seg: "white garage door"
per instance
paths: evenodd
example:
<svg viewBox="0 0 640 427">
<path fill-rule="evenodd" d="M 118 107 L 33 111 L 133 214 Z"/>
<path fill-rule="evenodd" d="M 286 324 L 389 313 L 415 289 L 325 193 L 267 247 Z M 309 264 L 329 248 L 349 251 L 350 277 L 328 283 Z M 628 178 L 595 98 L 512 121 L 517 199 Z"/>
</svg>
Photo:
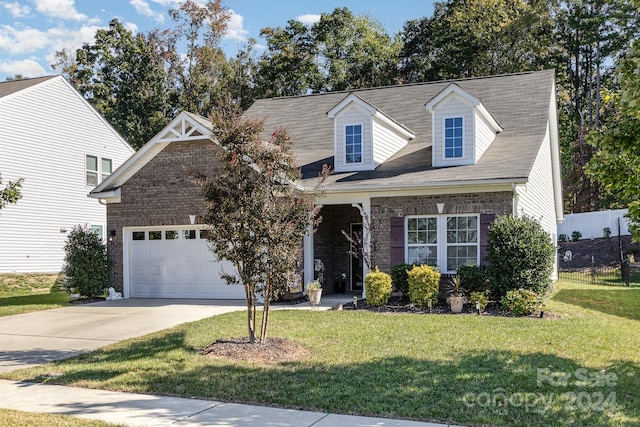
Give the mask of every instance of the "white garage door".
<svg viewBox="0 0 640 427">
<path fill-rule="evenodd" d="M 209 249 L 204 235 L 205 231 L 193 226 L 177 226 L 169 228 L 165 227 L 126 229 L 125 233 L 128 244 L 129 296 L 133 298 L 199 298 L 222 299 L 244 299 L 244 288 L 239 285 L 229 285 L 220 277 L 221 271 L 228 274 L 236 271 L 233 265 L 226 261 L 217 261 Z"/>
</svg>

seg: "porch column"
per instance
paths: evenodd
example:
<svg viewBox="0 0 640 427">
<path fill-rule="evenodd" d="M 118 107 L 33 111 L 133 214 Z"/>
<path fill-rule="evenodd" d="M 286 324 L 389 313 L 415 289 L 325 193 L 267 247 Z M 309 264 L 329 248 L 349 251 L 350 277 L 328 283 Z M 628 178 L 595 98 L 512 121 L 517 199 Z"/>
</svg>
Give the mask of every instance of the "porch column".
<svg viewBox="0 0 640 427">
<path fill-rule="evenodd" d="M 310 224 L 307 228 L 307 232 L 304 236 L 303 241 L 303 286 L 306 290 L 306 284 L 314 280 L 314 245 L 313 228 L 313 224 Z"/>
<path fill-rule="evenodd" d="M 371 245 L 371 226 L 372 222 L 371 213 L 371 205 L 370 200 L 365 200 L 360 203 L 353 203 L 352 206 L 358 209 L 362 217 L 363 231 L 363 255 L 369 258 L 370 262 L 374 263 L 375 261 L 372 256 Z M 363 262 L 363 280 L 362 297 L 366 299 L 366 286 L 364 280 L 368 273 L 369 273 L 368 262 Z"/>
</svg>

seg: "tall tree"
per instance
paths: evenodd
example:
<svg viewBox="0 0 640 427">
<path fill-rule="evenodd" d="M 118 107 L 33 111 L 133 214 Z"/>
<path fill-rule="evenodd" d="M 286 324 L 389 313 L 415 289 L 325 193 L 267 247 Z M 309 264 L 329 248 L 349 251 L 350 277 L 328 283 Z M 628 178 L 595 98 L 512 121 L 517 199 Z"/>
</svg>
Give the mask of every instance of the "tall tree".
<svg viewBox="0 0 640 427">
<path fill-rule="evenodd" d="M 300 260 L 302 238 L 314 221 L 316 213 L 313 207 L 314 194 L 301 194 L 293 184 L 300 178 L 300 173 L 295 164 L 292 149 L 293 143 L 285 129 L 275 129 L 269 142 L 261 139 L 265 121 L 242 117 L 238 106 L 229 103 L 214 111 L 212 118 L 214 136 L 221 146 L 220 157 L 221 170 L 214 177 L 202 177 L 203 194 L 208 207 L 205 222 L 209 225 L 208 238 L 211 249 L 218 258 L 232 261 L 238 274 L 226 272 L 223 277 L 229 284 L 244 286 L 247 308 L 248 334 L 250 343 L 257 342 L 257 307 L 260 296 L 264 302 L 259 338 L 262 343 L 267 337 L 270 301 L 284 291 L 289 283 L 293 283 L 293 275 Z"/>
<path fill-rule="evenodd" d="M 435 3 L 434 16 L 406 22 L 402 32 L 402 38 L 404 42 L 402 70 L 403 77 L 406 82 L 424 81 L 434 79 L 468 77 L 508 73 L 546 68 L 554 61 L 552 8 L 550 2 L 545 0 L 450 0 L 446 2 Z"/>
<path fill-rule="evenodd" d="M 612 68 L 617 58 L 621 56 L 638 34 L 638 18 L 637 7 L 629 0 L 569 0 L 561 2 L 555 16 L 558 47 L 564 52 L 564 59 L 559 65 L 559 118 L 565 192 L 565 211 L 578 212 L 608 207 L 607 199 L 603 199 L 598 187 L 584 171 L 595 150 L 594 146 L 586 142 L 586 136 L 593 130 L 599 129 L 605 121 L 611 119 L 605 115 L 612 110 L 602 103 L 602 94 L 616 90 L 617 83 L 613 77 Z"/>
<path fill-rule="evenodd" d="M 171 119 L 173 112 L 167 78 L 164 68 L 164 61 L 157 40 L 153 34 L 146 36 L 142 34 L 135 35 L 115 18 L 109 24 L 108 29 L 101 29 L 96 32 L 95 43 L 84 45 L 74 53 L 65 49 L 55 53 L 56 63 L 51 66 L 55 69 L 60 67 L 64 75 L 73 85 L 128 141 L 136 149 L 140 147 L 166 124 Z"/>
<path fill-rule="evenodd" d="M 398 63 L 400 59 L 401 44 L 399 38 L 393 38 L 388 35 L 380 23 L 367 16 L 356 16 L 347 8 L 337 8 L 330 14 L 324 13 L 311 30 L 318 49 L 318 62 L 325 78 L 322 91 L 346 90 L 389 85 L 397 83 L 398 75 Z"/>
<path fill-rule="evenodd" d="M 6 185 L 2 188 L 2 180 L 0 175 L 0 210 L 8 206 L 8 205 L 17 203 L 22 196 L 21 190 L 24 179 L 22 178 L 15 181 L 8 181 Z"/>
<path fill-rule="evenodd" d="M 166 37 L 167 59 L 169 63 L 169 70 L 174 80 L 173 84 L 177 91 L 177 104 L 176 108 L 207 116 L 215 105 L 222 101 L 226 95 L 224 82 L 229 73 L 225 56 L 219 44 L 226 30 L 230 15 L 229 10 L 222 5 L 222 0 L 209 0 L 203 6 L 192 0 L 188 0 L 168 12 L 171 17 L 177 25 L 171 30 L 165 31 Z M 183 44 L 187 47 L 183 55 L 179 51 L 179 47 Z"/>
<path fill-rule="evenodd" d="M 296 20 L 289 20 L 286 27 L 265 28 L 261 30 L 261 36 L 267 40 L 267 48 L 258 62 L 259 71 L 256 75 L 256 89 L 258 97 L 271 97 L 301 95 L 310 92 L 318 92 L 322 85 L 322 78 L 316 61 L 317 55 L 317 46 L 309 27 Z"/>
<path fill-rule="evenodd" d="M 618 202 L 628 206 L 629 212 L 628 217 L 631 221 L 630 228 L 635 241 L 640 242 L 640 39 L 634 43 L 631 50 L 618 63 L 617 68 L 619 75 L 620 89 L 613 97 L 605 99 L 605 103 L 612 103 L 616 106 L 614 119 L 609 121 L 598 129 L 592 130 L 587 141 L 597 150 L 589 162 L 586 170 L 592 178 L 607 191 L 611 193 Z"/>
</svg>

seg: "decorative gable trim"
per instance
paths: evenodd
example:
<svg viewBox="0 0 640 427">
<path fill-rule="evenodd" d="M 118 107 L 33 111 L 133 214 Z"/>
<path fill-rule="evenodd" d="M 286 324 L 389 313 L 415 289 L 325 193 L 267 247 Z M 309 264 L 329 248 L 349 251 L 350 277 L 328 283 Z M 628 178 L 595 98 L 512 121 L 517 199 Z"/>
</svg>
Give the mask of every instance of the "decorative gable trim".
<svg viewBox="0 0 640 427">
<path fill-rule="evenodd" d="M 118 198 L 114 197 L 114 191 L 118 189 L 147 164 L 170 143 L 174 142 L 200 140 L 212 140 L 211 123 L 203 117 L 183 111 L 141 148 L 91 192 L 88 197 L 107 200 L 107 202 L 117 202 Z"/>
<path fill-rule="evenodd" d="M 456 84 L 452 83 L 424 105 L 428 111 L 433 113 L 439 103 L 447 99 L 454 94 L 458 96 L 461 100 L 477 110 L 487 121 L 496 133 L 500 132 L 504 129 L 493 116 L 482 104 L 479 99 L 466 91 Z"/>
</svg>

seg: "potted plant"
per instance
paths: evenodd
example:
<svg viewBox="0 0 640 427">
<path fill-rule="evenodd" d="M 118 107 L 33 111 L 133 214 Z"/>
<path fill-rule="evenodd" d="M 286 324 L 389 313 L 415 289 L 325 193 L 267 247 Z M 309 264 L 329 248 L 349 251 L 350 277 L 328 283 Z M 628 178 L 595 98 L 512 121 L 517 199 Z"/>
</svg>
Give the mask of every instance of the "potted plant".
<svg viewBox="0 0 640 427">
<path fill-rule="evenodd" d="M 309 299 L 311 305 L 319 305 L 321 300 L 322 290 L 322 284 L 317 280 L 313 280 L 315 281 L 308 282 L 306 286 L 305 292 Z"/>
<path fill-rule="evenodd" d="M 448 295 L 447 300 L 453 313 L 458 313 L 462 312 L 463 306 L 466 301 L 465 291 L 462 287 L 462 279 L 460 275 L 455 275 L 450 279 L 447 291 Z"/>
</svg>

